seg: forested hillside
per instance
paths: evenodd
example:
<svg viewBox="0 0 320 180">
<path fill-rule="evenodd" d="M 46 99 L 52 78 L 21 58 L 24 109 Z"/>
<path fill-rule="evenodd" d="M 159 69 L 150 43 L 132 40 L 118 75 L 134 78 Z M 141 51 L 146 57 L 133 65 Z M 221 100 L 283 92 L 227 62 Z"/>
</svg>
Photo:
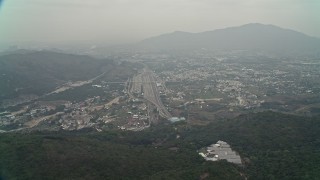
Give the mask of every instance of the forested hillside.
<svg viewBox="0 0 320 180">
<path fill-rule="evenodd" d="M 33 52 L 35 51 L 26 51 L 20 52 L 18 52 L 0 56 L 0 102 L 5 99 L 15 98 L 21 95 L 41 95 L 46 92 L 54 90 L 54 88 L 69 81 L 74 81 L 87 80 L 99 75 L 100 74 L 113 68 L 114 64 L 112 61 L 95 59 L 88 56 L 72 55 L 53 52 L 45 51 Z"/>
<path fill-rule="evenodd" d="M 207 126 L 190 126 L 186 123 L 166 124 L 151 128 L 143 132 L 113 131 L 97 133 L 92 131 L 80 132 L 36 132 L 29 134 L 1 134 L 0 139 L 0 178 L 5 179 L 65 179 L 199 179 L 243 179 L 247 177 L 251 179 L 317 179 L 320 175 L 318 163 L 320 159 L 320 121 L 319 117 L 310 118 L 287 115 L 271 112 L 243 115 L 235 119 L 215 121 Z M 203 147 L 216 142 L 218 140 L 223 140 L 227 142 L 241 155 L 244 166 L 240 167 L 226 162 L 206 162 L 198 155 L 197 150 Z"/>
</svg>

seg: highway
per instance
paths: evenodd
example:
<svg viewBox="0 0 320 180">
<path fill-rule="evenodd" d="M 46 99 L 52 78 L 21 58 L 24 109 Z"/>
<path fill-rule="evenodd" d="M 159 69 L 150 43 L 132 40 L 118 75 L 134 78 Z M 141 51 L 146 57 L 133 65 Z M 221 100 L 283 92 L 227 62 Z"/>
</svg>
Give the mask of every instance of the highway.
<svg viewBox="0 0 320 180">
<path fill-rule="evenodd" d="M 133 87 L 136 87 L 131 90 L 137 90 L 142 83 L 142 89 L 144 94 L 144 98 L 156 106 L 159 112 L 159 115 L 164 118 L 168 119 L 172 117 L 171 115 L 161 101 L 158 89 L 156 85 L 156 78 L 154 73 L 148 69 L 144 69 L 142 73 L 138 75 L 139 79 L 139 80 L 136 78 L 134 78 L 134 80 L 138 80 L 137 83 L 134 81 L 133 80 L 133 84 L 139 84 L 137 85 L 133 85 Z"/>
</svg>

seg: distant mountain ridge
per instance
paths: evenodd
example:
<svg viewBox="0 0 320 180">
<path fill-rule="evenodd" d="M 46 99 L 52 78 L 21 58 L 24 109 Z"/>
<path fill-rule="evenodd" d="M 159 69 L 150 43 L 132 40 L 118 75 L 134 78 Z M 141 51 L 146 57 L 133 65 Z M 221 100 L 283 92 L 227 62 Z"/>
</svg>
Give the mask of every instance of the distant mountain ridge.
<svg viewBox="0 0 320 180">
<path fill-rule="evenodd" d="M 320 53 L 320 39 L 318 38 L 312 37 L 296 31 L 282 28 L 272 25 L 266 25 L 257 23 L 253 23 L 237 27 L 233 27 L 198 33 L 191 33 L 179 31 L 146 39 L 137 44 L 138 48 L 146 50 L 195 50 L 203 48 L 215 50 L 258 50 L 270 52 L 289 53 Z"/>
<path fill-rule="evenodd" d="M 10 52 L 0 56 L 0 104 L 1 106 L 2 100 L 15 98 L 21 95 L 26 95 L 30 94 L 37 95 L 41 95 L 53 90 L 58 86 L 70 81 L 78 81 L 90 79 L 114 67 L 114 62 L 110 60 L 96 59 L 88 56 L 67 54 L 47 51 L 39 51 L 17 50 L 19 51 Z"/>
</svg>

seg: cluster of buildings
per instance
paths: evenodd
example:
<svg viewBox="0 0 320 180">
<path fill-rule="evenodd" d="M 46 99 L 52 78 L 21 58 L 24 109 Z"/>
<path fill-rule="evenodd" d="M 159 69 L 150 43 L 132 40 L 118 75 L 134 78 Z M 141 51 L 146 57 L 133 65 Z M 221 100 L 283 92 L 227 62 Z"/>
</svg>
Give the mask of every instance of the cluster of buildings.
<svg viewBox="0 0 320 180">
<path fill-rule="evenodd" d="M 242 57 L 237 54 L 214 54 L 197 52 L 184 55 L 168 55 L 138 54 L 128 57 L 132 60 L 142 61 L 157 73 L 156 84 L 160 98 L 166 109 L 176 112 L 171 115 L 175 116 L 167 120 L 172 122 L 183 121 L 181 113 L 187 110 L 193 110 L 186 107 L 191 104 L 197 106 L 196 111 L 203 111 L 224 117 L 228 113 L 238 111 L 271 109 L 279 100 L 278 96 L 288 96 L 297 98 L 312 97 L 320 93 L 320 77 L 319 64 L 310 64 L 297 61 L 284 62 L 273 59 L 256 56 L 248 56 Z M 149 89 L 144 89 L 143 82 L 147 78 L 141 75 L 134 76 L 130 93 L 121 86 L 102 81 L 91 85 L 92 88 L 101 88 L 108 94 L 109 98 L 97 96 L 78 102 L 64 102 L 54 105 L 38 105 L 26 107 L 24 111 L 17 113 L 4 112 L 0 114 L 0 127 L 24 127 L 26 122 L 38 118 L 46 119 L 43 123 L 48 122 L 66 130 L 71 130 L 99 126 L 99 129 L 107 124 L 113 123 L 121 129 L 141 129 L 149 126 L 152 119 L 158 119 L 151 113 L 156 107 L 150 108 L 148 103 L 143 100 Z M 286 104 L 284 97 L 280 104 L 288 110 L 292 106 L 292 108 L 302 109 L 296 103 Z M 115 101 L 110 103 L 110 97 L 115 98 L 120 97 Z M 320 101 L 313 100 L 314 104 L 320 103 Z M 200 103 L 196 99 L 201 99 Z"/>
<path fill-rule="evenodd" d="M 4 112 L 0 113 L 0 126 L 5 126 L 10 124 L 15 120 L 15 116 L 10 113 L 6 111 L 7 112 Z"/>
<path fill-rule="evenodd" d="M 139 131 L 151 126 L 150 125 L 149 116 L 147 115 L 143 115 L 133 114 L 127 118 L 128 122 L 125 124 L 119 127 L 122 130 L 126 130 Z"/>
<path fill-rule="evenodd" d="M 228 162 L 240 165 L 242 164 L 241 158 L 238 154 L 237 152 L 233 151 L 228 143 L 220 140 L 215 144 L 213 144 L 207 147 L 200 150 L 199 155 L 201 155 L 205 160 L 210 161 L 227 160 Z"/>
<path fill-rule="evenodd" d="M 183 121 L 187 120 L 186 119 L 185 117 L 174 117 L 167 119 L 172 123 Z"/>
<path fill-rule="evenodd" d="M 48 101 L 37 101 L 33 103 L 29 104 L 25 106 L 20 110 L 15 112 L 4 112 L 0 114 L 0 127 L 7 130 L 36 128 L 39 129 L 52 129 L 75 130 L 84 129 L 82 128 L 100 127 L 113 121 L 115 117 L 111 117 L 110 107 L 114 104 L 117 104 L 118 102 L 113 102 L 110 104 L 107 96 L 111 96 L 106 94 L 106 97 L 96 96 L 87 98 L 82 101 L 77 101 L 73 102 L 64 100 Z M 112 97 L 118 97 L 117 101 L 122 97 L 118 95 L 122 92 L 119 90 L 113 90 L 109 92 Z M 91 87 L 98 88 L 104 88 L 105 86 L 99 85 L 94 85 Z M 118 107 L 119 109 L 122 107 Z"/>
<path fill-rule="evenodd" d="M 167 63 L 168 67 L 159 65 L 159 76 L 168 83 L 176 83 L 176 85 L 170 87 L 174 96 L 170 97 L 173 101 L 190 100 L 197 98 L 222 98 L 221 104 L 225 105 L 229 109 L 239 108 L 243 110 L 261 108 L 266 101 L 278 100 L 275 96 L 287 96 L 296 97 L 311 96 L 320 93 L 320 81 L 316 80 L 320 77 L 319 69 L 320 65 L 310 65 L 299 61 L 283 62 L 283 60 L 271 59 L 268 57 L 254 56 L 254 55 L 243 57 L 232 54 L 224 54 L 223 58 L 214 55 L 200 54 L 196 58 L 191 55 L 176 57 L 177 56 L 169 57 L 161 62 L 163 64 Z M 178 95 L 183 93 L 187 96 L 180 96 Z M 157 68 L 156 62 L 153 68 Z M 170 65 L 174 62 L 174 66 Z"/>
</svg>

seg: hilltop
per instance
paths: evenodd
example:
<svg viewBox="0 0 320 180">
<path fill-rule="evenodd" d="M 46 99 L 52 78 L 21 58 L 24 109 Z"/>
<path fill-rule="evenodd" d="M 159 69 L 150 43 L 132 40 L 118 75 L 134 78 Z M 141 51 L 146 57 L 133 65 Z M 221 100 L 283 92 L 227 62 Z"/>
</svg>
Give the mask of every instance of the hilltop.
<svg viewBox="0 0 320 180">
<path fill-rule="evenodd" d="M 174 51 L 197 50 L 201 49 L 216 50 L 224 50 L 228 51 L 232 50 L 259 51 L 282 54 L 318 54 L 320 51 L 320 39 L 313 37 L 307 35 L 293 30 L 287 29 L 272 25 L 267 25 L 255 23 L 240 26 L 197 33 L 193 33 L 178 31 L 146 39 L 137 44 L 138 48 L 148 51 Z"/>
<path fill-rule="evenodd" d="M 108 70 L 112 69 L 116 65 L 110 60 L 103 60 L 81 55 L 75 55 L 46 51 L 36 51 L 20 50 L 15 52 L 11 52 L 0 56 L 0 102 L 6 99 L 10 99 L 28 95 L 39 96 L 54 90 L 57 87 L 70 81 L 81 81 L 91 79 Z"/>
</svg>

